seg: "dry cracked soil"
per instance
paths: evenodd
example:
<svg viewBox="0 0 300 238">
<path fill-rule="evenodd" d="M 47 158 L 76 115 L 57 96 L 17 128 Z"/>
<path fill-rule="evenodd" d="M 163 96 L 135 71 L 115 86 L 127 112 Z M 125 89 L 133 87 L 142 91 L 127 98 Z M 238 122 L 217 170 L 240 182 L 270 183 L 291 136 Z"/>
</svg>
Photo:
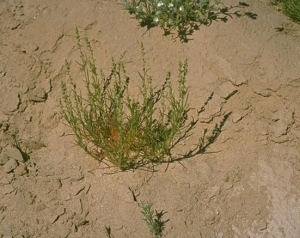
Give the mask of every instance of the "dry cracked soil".
<svg viewBox="0 0 300 238">
<path fill-rule="evenodd" d="M 0 0 L 0 217 L 0 238 L 47 238 L 86 237 L 97 238 L 108 237 L 105 227 L 110 227 L 112 237 L 151 237 L 138 204 L 143 201 L 152 202 L 155 209 L 167 212 L 162 216 L 167 221 L 163 237 L 178 238 L 200 237 L 207 238 L 255 237 L 300 238 L 300 25 L 294 23 L 271 6 L 267 0 L 246 0 L 247 6 L 239 8 L 240 16 L 232 15 L 227 22 L 213 22 L 209 27 L 203 26 L 192 34 L 186 44 L 171 36 L 164 36 L 162 30 L 154 28 L 149 31 L 139 26 L 137 21 L 123 9 L 120 2 L 99 0 L 51 0 Z M 112 57 L 118 57 L 126 50 L 125 62 L 128 74 L 137 79 L 141 64 L 140 43 L 144 44 L 149 67 L 155 84 L 161 83 L 168 69 L 176 75 L 179 60 L 187 58 L 189 65 L 187 80 L 189 91 L 189 105 L 193 108 L 199 108 L 213 91 L 214 96 L 201 116 L 201 126 L 186 143 L 179 146 L 183 150 L 196 143 L 204 128 L 212 129 L 226 114 L 231 113 L 219 137 L 204 153 L 168 166 L 161 165 L 155 173 L 140 170 L 125 172 L 119 172 L 103 167 L 73 143 L 74 138 L 60 111 L 61 81 L 68 81 L 64 64 L 66 59 L 71 62 L 74 79 L 78 85 L 84 83 L 75 62 L 79 59 L 75 36 L 75 27 L 92 41 L 98 66 L 108 72 Z M 235 6 L 239 2 L 235 0 L 223 0 L 226 6 Z"/>
</svg>

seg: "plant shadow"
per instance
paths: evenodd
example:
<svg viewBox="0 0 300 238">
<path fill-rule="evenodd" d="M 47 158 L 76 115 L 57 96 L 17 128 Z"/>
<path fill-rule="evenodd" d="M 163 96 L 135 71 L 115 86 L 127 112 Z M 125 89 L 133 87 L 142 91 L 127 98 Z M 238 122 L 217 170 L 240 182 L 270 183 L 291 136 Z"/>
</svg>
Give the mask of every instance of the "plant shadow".
<svg viewBox="0 0 300 238">
<path fill-rule="evenodd" d="M 25 163 L 26 162 L 31 159 L 30 158 L 29 152 L 28 154 L 22 146 L 18 139 L 14 136 L 13 137 L 15 149 L 16 147 L 20 152 Z"/>
<path fill-rule="evenodd" d="M 179 162 L 183 160 L 188 159 L 200 154 L 205 154 L 207 151 L 208 147 L 214 143 L 220 135 L 221 134 L 223 130 L 222 130 L 226 122 L 230 116 L 232 112 L 229 112 L 223 116 L 223 118 L 221 122 L 216 124 L 212 132 L 208 137 L 207 135 L 208 131 L 209 130 L 205 129 L 203 135 L 200 139 L 200 142 L 194 149 L 190 150 L 186 153 L 178 157 L 170 159 L 172 160 L 170 161 L 165 163 L 169 163 Z"/>
</svg>

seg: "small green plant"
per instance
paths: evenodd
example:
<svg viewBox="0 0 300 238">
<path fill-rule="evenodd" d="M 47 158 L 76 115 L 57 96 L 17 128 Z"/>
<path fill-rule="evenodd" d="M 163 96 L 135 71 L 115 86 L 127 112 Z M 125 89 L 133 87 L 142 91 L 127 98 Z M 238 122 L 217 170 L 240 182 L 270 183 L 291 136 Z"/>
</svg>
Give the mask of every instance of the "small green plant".
<svg viewBox="0 0 300 238">
<path fill-rule="evenodd" d="M 142 56 L 143 68 L 140 74 L 141 84 L 139 88 L 139 94 L 136 98 L 130 95 L 129 89 L 130 79 L 126 73 L 123 61 L 124 53 L 118 61 L 112 60 L 111 72 L 107 78 L 102 70 L 98 71 L 90 42 L 85 40 L 89 56 L 84 54 L 79 33 L 77 29 L 76 34 L 81 61 L 80 66 L 83 73 L 86 92 L 86 97 L 78 90 L 70 72 L 70 64 L 66 61 L 66 66 L 72 87 L 68 89 L 67 84 L 62 81 L 62 98 L 60 105 L 63 115 L 76 137 L 75 142 L 93 157 L 100 161 L 109 162 L 109 166 L 115 166 L 123 170 L 142 168 L 142 167 L 153 170 L 153 165 L 172 162 L 181 160 L 172 157 L 172 149 L 180 142 L 190 136 L 199 119 L 189 119 L 188 114 L 190 110 L 187 103 L 188 99 L 188 88 L 186 87 L 187 61 L 180 62 L 176 92 L 172 87 L 170 71 L 167 75 L 162 86 L 158 89 L 153 86 L 152 79 L 146 67 L 145 51 L 142 45 Z M 221 131 L 222 124 L 216 126 L 211 136 L 207 138 L 207 130 L 205 130 L 196 147 L 185 154 L 181 158 L 187 158 L 203 152 L 217 137 Z M 198 117 L 207 103 L 197 112 Z"/>
<path fill-rule="evenodd" d="M 157 210 L 152 210 L 153 203 L 149 202 L 145 203 L 141 202 L 143 203 L 138 203 L 139 207 L 142 209 L 141 212 L 142 213 L 144 218 L 143 219 L 146 223 L 149 229 L 150 233 L 153 238 L 159 238 L 163 237 L 163 233 L 165 228 L 165 224 L 170 220 L 163 220 L 163 216 L 167 213 L 163 211 L 158 212 Z M 105 226 L 105 232 L 108 238 L 113 238 L 111 227 L 107 226 Z"/>
<path fill-rule="evenodd" d="M 175 29 L 179 30 L 178 31 L 178 35 L 183 37 L 186 34 L 193 31 L 193 29 L 197 29 L 201 24 L 208 25 L 217 18 L 217 15 L 221 12 L 220 10 L 221 0 L 215 0 L 214 1 L 208 0 L 141 0 L 125 0 L 124 4 L 124 8 L 129 11 L 130 14 L 134 14 L 136 19 L 140 21 L 141 26 L 146 26 L 150 28 L 154 26 L 158 26 L 164 29 L 165 33 L 168 34 Z"/>
<path fill-rule="evenodd" d="M 274 5 L 278 6 L 280 10 L 282 10 L 284 14 L 285 14 L 293 20 L 299 23 L 300 23 L 300 1 L 298 0 L 273 0 L 270 2 Z"/>
<path fill-rule="evenodd" d="M 150 233 L 153 238 L 159 238 L 163 236 L 163 232 L 165 228 L 165 223 L 166 223 L 170 220 L 162 220 L 162 218 L 165 213 L 164 211 L 158 212 L 157 211 L 152 209 L 153 204 L 151 203 L 141 203 L 141 205 L 140 205 L 142 209 L 141 213 L 142 213 L 144 217 L 143 220 L 145 220 L 149 229 Z"/>
</svg>

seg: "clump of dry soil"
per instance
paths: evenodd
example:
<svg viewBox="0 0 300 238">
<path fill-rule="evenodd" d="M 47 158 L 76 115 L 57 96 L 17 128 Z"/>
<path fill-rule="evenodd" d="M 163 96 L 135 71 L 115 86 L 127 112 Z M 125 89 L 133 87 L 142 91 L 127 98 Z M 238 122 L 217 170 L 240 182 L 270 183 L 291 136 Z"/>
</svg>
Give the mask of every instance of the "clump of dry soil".
<svg viewBox="0 0 300 238">
<path fill-rule="evenodd" d="M 300 238 L 300 31 L 300 27 L 270 6 L 267 0 L 246 1 L 250 6 L 240 11 L 257 13 L 257 20 L 245 16 L 229 18 L 227 22 L 215 22 L 209 27 L 203 27 L 192 35 L 193 40 L 184 44 L 170 36 L 164 37 L 160 29 L 146 30 L 138 26 L 137 22 L 114 1 L 44 0 L 2 0 L 0 4 L 0 211 L 0 237 L 27 238 L 56 237 L 105 237 L 105 226 L 110 226 L 114 237 L 151 237 L 136 202 L 150 201 L 158 211 L 166 211 L 164 218 L 169 219 L 165 232 L 165 237 L 277 237 Z M 226 114 L 232 112 L 218 140 L 211 145 L 207 153 L 178 163 L 171 164 L 166 172 L 164 165 L 154 174 L 142 171 L 109 174 L 111 169 L 105 169 L 73 144 L 73 138 L 60 113 L 59 105 L 61 80 L 68 80 L 63 67 L 65 59 L 70 59 L 75 80 L 79 85 L 82 80 L 75 62 L 78 56 L 75 45 L 75 26 L 92 41 L 98 63 L 104 70 L 108 70 L 111 57 L 117 57 L 126 50 L 126 63 L 128 74 L 138 77 L 141 61 L 139 46 L 142 41 L 147 51 L 148 64 L 156 83 L 160 83 L 168 69 L 176 74 L 178 61 L 187 58 L 189 63 L 188 85 L 190 89 L 190 106 L 198 108 L 212 91 L 216 93 L 202 117 L 202 128 L 194 134 L 195 141 L 204 127 L 211 128 Z M 224 0 L 226 5 L 237 5 L 237 0 Z M 192 140 L 187 142 L 186 146 L 196 142 Z M 285 30 L 278 31 L 279 26 Z"/>
</svg>

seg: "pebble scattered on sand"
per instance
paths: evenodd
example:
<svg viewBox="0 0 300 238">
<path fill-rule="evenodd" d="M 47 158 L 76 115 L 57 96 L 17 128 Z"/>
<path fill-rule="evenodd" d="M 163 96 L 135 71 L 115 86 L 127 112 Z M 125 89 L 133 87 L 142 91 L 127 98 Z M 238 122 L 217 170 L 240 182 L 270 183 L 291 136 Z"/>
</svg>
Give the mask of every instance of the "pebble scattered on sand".
<svg viewBox="0 0 300 238">
<path fill-rule="evenodd" d="M 10 173 L 11 172 L 15 170 L 13 169 L 16 169 L 18 165 L 17 161 L 14 159 L 9 159 L 5 164 L 3 167 L 3 168 L 6 173 Z"/>
<path fill-rule="evenodd" d="M 18 108 L 20 104 L 20 98 L 18 94 L 16 93 L 8 93 L 6 98 L 5 99 L 3 107 L 3 113 L 6 115 L 12 115 Z"/>
<path fill-rule="evenodd" d="M 33 102 L 43 102 L 47 99 L 47 95 L 45 91 L 44 90 L 44 89 L 37 87 L 39 88 L 34 88 L 34 89 L 29 91 L 28 94 L 28 99 Z"/>
<path fill-rule="evenodd" d="M 6 147 L 8 148 L 5 148 L 4 152 L 3 152 L 6 156 L 19 162 L 19 163 L 23 163 L 24 161 L 23 155 L 22 154 L 18 148 L 10 146 Z"/>
</svg>

